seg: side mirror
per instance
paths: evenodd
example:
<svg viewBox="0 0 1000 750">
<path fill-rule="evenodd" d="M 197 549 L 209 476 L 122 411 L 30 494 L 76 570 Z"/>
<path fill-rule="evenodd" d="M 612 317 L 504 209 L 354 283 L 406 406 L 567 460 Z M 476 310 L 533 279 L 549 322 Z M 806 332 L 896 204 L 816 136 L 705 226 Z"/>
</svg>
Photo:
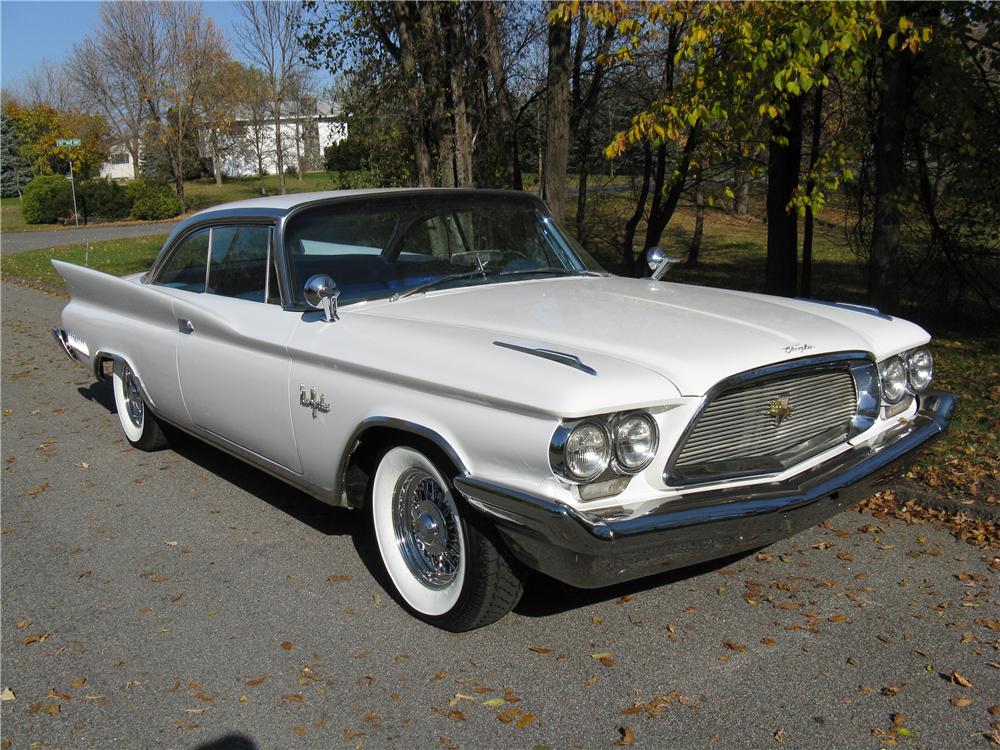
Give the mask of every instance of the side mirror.
<svg viewBox="0 0 1000 750">
<path fill-rule="evenodd" d="M 330 276 L 321 274 L 310 276 L 304 287 L 304 295 L 307 302 L 311 307 L 323 310 L 327 321 L 329 322 L 338 320 L 337 303 L 340 291 L 335 282 Z"/>
<path fill-rule="evenodd" d="M 648 249 L 645 255 L 646 261 L 652 273 L 651 277 L 654 281 L 661 279 L 671 267 L 679 262 L 679 259 L 674 256 L 667 254 L 661 247 L 655 246 Z"/>
</svg>

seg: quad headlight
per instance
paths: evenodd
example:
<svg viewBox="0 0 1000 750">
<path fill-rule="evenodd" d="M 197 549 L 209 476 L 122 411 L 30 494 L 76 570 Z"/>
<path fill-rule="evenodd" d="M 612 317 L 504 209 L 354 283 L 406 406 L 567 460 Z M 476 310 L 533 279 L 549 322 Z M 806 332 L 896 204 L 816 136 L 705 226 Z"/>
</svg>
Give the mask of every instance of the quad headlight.
<svg viewBox="0 0 1000 750">
<path fill-rule="evenodd" d="M 890 404 L 897 404 L 907 393 L 907 370 L 905 361 L 902 357 L 894 356 L 882 362 L 879 368 L 882 387 L 883 400 Z"/>
<path fill-rule="evenodd" d="M 621 469 L 627 472 L 636 472 L 647 466 L 654 456 L 657 447 L 658 435 L 656 424 L 648 414 L 634 413 L 623 416 L 615 421 L 613 428 L 614 448 L 615 458 Z"/>
<path fill-rule="evenodd" d="M 918 392 L 925 390 L 932 380 L 934 372 L 933 356 L 928 348 L 919 348 L 910 352 L 907 360 L 908 366 L 908 378 L 909 384 L 913 391 Z"/>
<path fill-rule="evenodd" d="M 564 453 L 566 470 L 576 479 L 585 481 L 598 477 L 608 466 L 612 455 L 607 431 L 600 425 L 590 422 L 584 422 L 573 429 L 566 441 Z"/>
<path fill-rule="evenodd" d="M 602 482 L 617 477 L 621 478 L 637 473 L 649 465 L 655 455 L 658 445 L 658 428 L 652 416 L 644 412 L 626 412 L 596 416 L 559 426 L 553 436 L 550 448 L 550 462 L 555 473 L 576 483 Z"/>
<path fill-rule="evenodd" d="M 907 396 L 921 393 L 927 388 L 933 378 L 934 366 L 932 354 L 927 347 L 919 347 L 908 352 L 904 352 L 886 359 L 879 363 L 879 371 L 883 402 L 890 406 L 902 403 Z"/>
</svg>

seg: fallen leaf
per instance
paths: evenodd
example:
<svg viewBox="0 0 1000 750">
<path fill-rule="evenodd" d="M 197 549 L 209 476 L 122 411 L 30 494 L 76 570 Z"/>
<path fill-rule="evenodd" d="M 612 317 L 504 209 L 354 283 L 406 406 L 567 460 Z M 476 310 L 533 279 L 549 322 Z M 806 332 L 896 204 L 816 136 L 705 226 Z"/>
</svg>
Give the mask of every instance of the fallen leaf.
<svg viewBox="0 0 1000 750">
<path fill-rule="evenodd" d="M 60 704 L 48 704 L 44 706 L 43 711 L 46 715 L 54 715 L 60 713 Z"/>
<path fill-rule="evenodd" d="M 848 561 L 853 561 L 853 557 L 850 552 L 845 551 L 841 551 L 843 552 L 837 553 L 836 557 L 841 560 Z"/>
<path fill-rule="evenodd" d="M 964 697 L 959 697 L 953 698 L 949 701 L 952 705 L 960 708 L 968 706 L 972 704 L 973 700 L 970 698 L 962 696 Z"/>
<path fill-rule="evenodd" d="M 26 712 L 27 715 L 32 716 L 36 714 L 42 707 L 42 703 L 35 703 L 28 708 Z"/>
<path fill-rule="evenodd" d="M 547 654 L 552 652 L 551 648 L 542 647 L 534 646 L 530 646 L 529 650 L 539 654 Z"/>
<path fill-rule="evenodd" d="M 89 570 L 87 570 L 82 572 L 77 575 L 76 580 L 80 580 L 84 578 L 90 577 L 92 572 Z"/>
<path fill-rule="evenodd" d="M 285 650 L 292 650 L 293 646 L 292 642 L 288 641 L 285 641 L 280 644 L 281 648 Z"/>
<path fill-rule="evenodd" d="M 598 679 L 596 675 L 595 675 L 584 681 L 585 686 L 592 686 L 597 683 Z"/>
<path fill-rule="evenodd" d="M 196 699 L 205 702 L 210 702 L 214 700 L 217 694 L 210 692 L 198 692 L 195 696 Z"/>
<path fill-rule="evenodd" d="M 1000 715 L 1000 705 L 994 705 L 989 708 L 989 713 L 992 715 Z"/>
<path fill-rule="evenodd" d="M 300 726 L 296 726 L 292 728 L 293 733 L 297 735 L 303 735 L 307 732 L 306 728 Z"/>
<path fill-rule="evenodd" d="M 481 705 L 491 708 L 497 708 L 506 704 L 506 700 L 503 698 L 495 698 L 484 701 Z"/>
<path fill-rule="evenodd" d="M 74 464 L 74 468 L 86 469 L 90 467 L 90 464 L 86 462 L 78 462 Z"/>
<path fill-rule="evenodd" d="M 447 672 L 443 671 L 440 671 L 433 676 L 434 681 L 439 681 L 445 679 L 447 676 Z"/>
<path fill-rule="evenodd" d="M 44 642 L 48 638 L 49 634 L 37 634 L 33 635 L 30 635 L 20 640 L 20 644 L 23 646 L 27 646 L 37 642 Z"/>
<path fill-rule="evenodd" d="M 771 638 L 766 636 L 761 638 L 761 643 L 767 646 L 772 646 L 776 642 Z"/>
<path fill-rule="evenodd" d="M 905 683 L 899 683 L 882 688 L 882 694 L 888 696 L 893 696 L 897 694 L 905 687 Z"/>
<path fill-rule="evenodd" d="M 535 716 L 531 713 L 526 713 L 517 721 L 515 725 L 518 729 L 522 729 L 526 727 L 535 721 Z"/>
<path fill-rule="evenodd" d="M 629 747 L 633 745 L 635 741 L 635 735 L 629 726 L 617 726 L 616 730 L 619 734 L 619 739 L 614 744 L 615 746 L 622 747 Z"/>
<path fill-rule="evenodd" d="M 74 680 L 69 683 L 71 688 L 76 689 L 80 689 L 85 685 L 87 681 L 87 677 L 81 677 Z"/>
<path fill-rule="evenodd" d="M 21 620 L 17 621 L 15 625 L 16 629 L 21 630 L 25 629 L 31 625 L 32 621 L 28 620 Z"/>
<path fill-rule="evenodd" d="M 0 693 L 0 701 L 11 701 L 16 699 L 15 693 L 8 687 L 4 687 Z"/>
<path fill-rule="evenodd" d="M 326 580 L 329 582 L 346 582 L 352 580 L 352 575 L 329 575 Z"/>
<path fill-rule="evenodd" d="M 747 646 L 740 644 L 734 642 L 729 640 L 725 640 L 724 645 L 726 648 L 738 653 L 743 653 L 747 651 Z"/>
<path fill-rule="evenodd" d="M 44 482 L 40 484 L 24 493 L 24 495 L 29 496 L 34 496 L 39 494 L 45 491 L 49 486 L 49 482 Z"/>
<path fill-rule="evenodd" d="M 506 710 L 497 714 L 497 719 L 503 723 L 508 724 L 513 722 L 522 712 L 521 708 L 515 707 Z"/>
<path fill-rule="evenodd" d="M 315 672 L 308 666 L 304 666 L 301 671 L 302 675 L 312 680 L 316 681 L 320 679 L 319 675 Z"/>
<path fill-rule="evenodd" d="M 73 696 L 63 692 L 50 688 L 47 694 L 47 698 L 57 698 L 68 701 L 73 701 Z"/>
<path fill-rule="evenodd" d="M 605 666 L 610 668 L 614 666 L 613 653 L 611 652 L 599 652 L 591 654 L 592 658 L 601 662 Z"/>
<path fill-rule="evenodd" d="M 972 688 L 973 686 L 971 682 L 964 676 L 956 671 L 951 671 L 951 682 L 954 684 L 960 685 L 967 688 Z"/>
<path fill-rule="evenodd" d="M 282 698 L 291 702 L 298 703 L 303 702 L 303 697 L 298 694 L 283 694 Z"/>
<path fill-rule="evenodd" d="M 847 616 L 842 614 L 837 614 L 829 617 L 828 620 L 829 622 L 838 623 L 842 623 L 847 621 Z"/>
<path fill-rule="evenodd" d="M 172 603 L 175 603 L 181 599 L 183 595 L 183 592 L 174 595 L 170 597 L 169 601 Z"/>
</svg>

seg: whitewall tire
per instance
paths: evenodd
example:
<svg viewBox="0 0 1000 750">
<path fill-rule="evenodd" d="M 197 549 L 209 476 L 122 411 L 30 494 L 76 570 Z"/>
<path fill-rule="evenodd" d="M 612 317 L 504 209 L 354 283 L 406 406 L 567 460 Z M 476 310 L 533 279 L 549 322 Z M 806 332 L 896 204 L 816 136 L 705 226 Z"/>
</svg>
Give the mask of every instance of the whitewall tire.
<svg viewBox="0 0 1000 750">
<path fill-rule="evenodd" d="M 416 446 L 398 445 L 383 451 L 371 481 L 370 509 L 375 539 L 387 574 L 398 594 L 413 612 L 426 621 L 449 630 L 469 630 L 500 618 L 516 605 L 521 593 L 520 581 L 499 548 L 489 528 L 483 528 L 478 518 L 474 524 L 469 510 L 453 488 L 450 473 Z"/>
<path fill-rule="evenodd" d="M 116 360 L 113 365 L 112 384 L 119 423 L 126 438 L 132 446 L 145 451 L 158 450 L 167 446 L 169 442 L 160 422 L 149 410 L 144 398 L 141 385 L 137 377 L 128 364 L 120 360 Z"/>
</svg>

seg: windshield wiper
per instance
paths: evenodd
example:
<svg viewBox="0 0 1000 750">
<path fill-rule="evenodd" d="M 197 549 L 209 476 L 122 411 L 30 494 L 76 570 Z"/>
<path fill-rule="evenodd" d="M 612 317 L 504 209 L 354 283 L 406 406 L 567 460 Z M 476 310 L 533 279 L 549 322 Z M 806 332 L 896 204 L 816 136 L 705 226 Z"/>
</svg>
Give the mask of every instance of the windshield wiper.
<svg viewBox="0 0 1000 750">
<path fill-rule="evenodd" d="M 562 275 L 585 276 L 603 276 L 607 274 L 595 271 L 570 269 L 551 267 L 541 267 L 543 268 L 525 269 L 521 269 L 509 271 L 501 271 L 498 275 L 504 277 L 515 275 L 526 275 L 535 274 L 556 273 Z"/>
<path fill-rule="evenodd" d="M 483 271 L 478 269 L 473 271 L 449 274 L 396 293 L 390 297 L 390 301 L 396 301 L 412 295 L 426 291 L 440 284 L 452 281 L 470 278 L 479 277 L 485 278 L 488 275 Z"/>
</svg>

